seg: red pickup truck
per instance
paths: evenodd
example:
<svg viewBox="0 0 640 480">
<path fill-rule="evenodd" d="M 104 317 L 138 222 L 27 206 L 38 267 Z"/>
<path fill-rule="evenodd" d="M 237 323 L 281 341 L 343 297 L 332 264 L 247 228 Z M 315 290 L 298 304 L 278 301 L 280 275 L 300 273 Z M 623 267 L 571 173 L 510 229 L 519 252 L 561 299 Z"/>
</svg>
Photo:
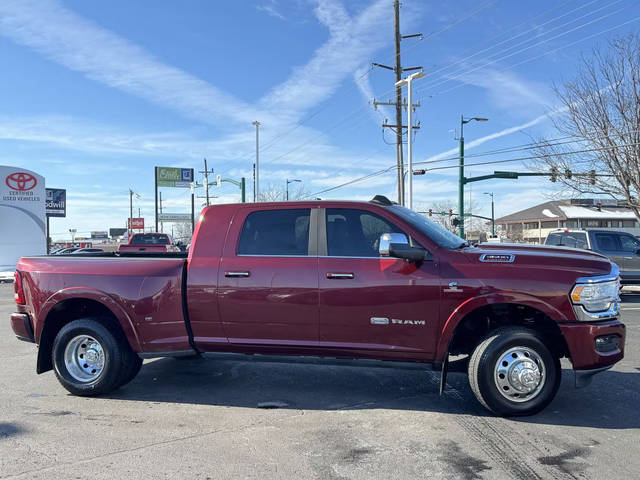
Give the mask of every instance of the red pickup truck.
<svg viewBox="0 0 640 480">
<path fill-rule="evenodd" d="M 62 386 L 75 395 L 98 395 L 123 386 L 138 373 L 143 358 L 200 354 L 252 354 L 309 357 L 360 359 L 429 363 L 442 371 L 441 390 L 445 384 L 449 356 L 468 356 L 468 379 L 479 402 L 499 415 L 530 415 L 551 403 L 561 382 L 560 357 L 571 359 L 578 386 L 586 384 L 593 374 L 607 369 L 623 358 L 625 327 L 618 319 L 619 269 L 605 257 L 585 250 L 539 246 L 492 244 L 473 246 L 418 214 L 378 196 L 371 202 L 317 201 L 220 205 L 203 209 L 187 259 L 176 254 L 125 257 L 119 254 L 77 258 L 49 256 L 21 258 L 15 276 L 16 313 L 10 316 L 16 337 L 38 344 L 37 373 L 53 369 Z"/>
<path fill-rule="evenodd" d="M 120 245 L 117 250 L 120 252 L 143 252 L 152 253 L 175 252 L 179 252 L 180 250 L 177 246 L 173 244 L 172 238 L 168 234 L 160 233 L 140 233 L 132 235 L 128 243 Z"/>
</svg>

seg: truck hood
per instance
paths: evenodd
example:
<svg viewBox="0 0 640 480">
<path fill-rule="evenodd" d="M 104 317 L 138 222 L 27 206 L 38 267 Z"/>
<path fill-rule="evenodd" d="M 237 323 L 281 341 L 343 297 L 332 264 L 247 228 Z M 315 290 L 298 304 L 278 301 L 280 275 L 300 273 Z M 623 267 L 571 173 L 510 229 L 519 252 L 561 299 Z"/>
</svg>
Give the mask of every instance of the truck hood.
<svg viewBox="0 0 640 480">
<path fill-rule="evenodd" d="M 572 248 L 541 245 L 504 244 L 481 244 L 475 247 L 466 248 L 463 253 L 471 262 L 481 262 L 482 254 L 493 255 L 514 255 L 514 261 L 505 264 L 524 267 L 536 267 L 548 270 L 569 270 L 581 276 L 594 276 L 610 274 L 612 267 L 612 262 L 606 257 L 592 251 Z"/>
</svg>

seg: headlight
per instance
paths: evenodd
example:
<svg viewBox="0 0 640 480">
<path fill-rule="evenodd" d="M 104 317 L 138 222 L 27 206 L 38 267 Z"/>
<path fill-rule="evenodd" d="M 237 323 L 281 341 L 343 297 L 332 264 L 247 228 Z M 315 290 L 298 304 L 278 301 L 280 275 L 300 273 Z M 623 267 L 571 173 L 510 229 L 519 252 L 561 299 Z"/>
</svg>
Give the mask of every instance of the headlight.
<svg viewBox="0 0 640 480">
<path fill-rule="evenodd" d="M 573 289 L 570 296 L 573 303 L 577 305 L 582 305 L 584 309 L 590 312 L 601 312 L 609 309 L 612 303 L 619 301 L 619 291 L 620 287 L 619 280 L 614 280 L 588 284 L 577 284 Z"/>
</svg>

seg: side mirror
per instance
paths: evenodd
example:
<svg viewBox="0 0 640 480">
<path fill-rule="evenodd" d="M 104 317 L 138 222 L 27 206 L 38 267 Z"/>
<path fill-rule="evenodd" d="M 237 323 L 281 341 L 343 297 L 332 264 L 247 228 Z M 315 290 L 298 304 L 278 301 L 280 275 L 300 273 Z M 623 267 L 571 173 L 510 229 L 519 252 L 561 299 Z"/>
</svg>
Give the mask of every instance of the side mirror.
<svg viewBox="0 0 640 480">
<path fill-rule="evenodd" d="M 411 261 L 418 261 L 425 260 L 426 252 L 423 248 L 415 248 L 410 245 L 406 235 L 399 233 L 386 233 L 381 235 L 379 242 L 379 254 L 383 257 L 392 257 L 405 259 Z"/>
</svg>

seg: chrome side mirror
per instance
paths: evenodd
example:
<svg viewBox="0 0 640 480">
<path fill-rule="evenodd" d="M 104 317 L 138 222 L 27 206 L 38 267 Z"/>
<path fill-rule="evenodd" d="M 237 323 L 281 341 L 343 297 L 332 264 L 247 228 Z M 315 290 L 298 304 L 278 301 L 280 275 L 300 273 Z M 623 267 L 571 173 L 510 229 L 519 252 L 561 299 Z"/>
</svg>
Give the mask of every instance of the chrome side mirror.
<svg viewBox="0 0 640 480">
<path fill-rule="evenodd" d="M 391 256 L 391 244 L 403 244 L 409 246 L 408 238 L 404 234 L 400 233 L 385 233 L 380 236 L 379 243 L 379 255 L 385 257 Z"/>
</svg>

